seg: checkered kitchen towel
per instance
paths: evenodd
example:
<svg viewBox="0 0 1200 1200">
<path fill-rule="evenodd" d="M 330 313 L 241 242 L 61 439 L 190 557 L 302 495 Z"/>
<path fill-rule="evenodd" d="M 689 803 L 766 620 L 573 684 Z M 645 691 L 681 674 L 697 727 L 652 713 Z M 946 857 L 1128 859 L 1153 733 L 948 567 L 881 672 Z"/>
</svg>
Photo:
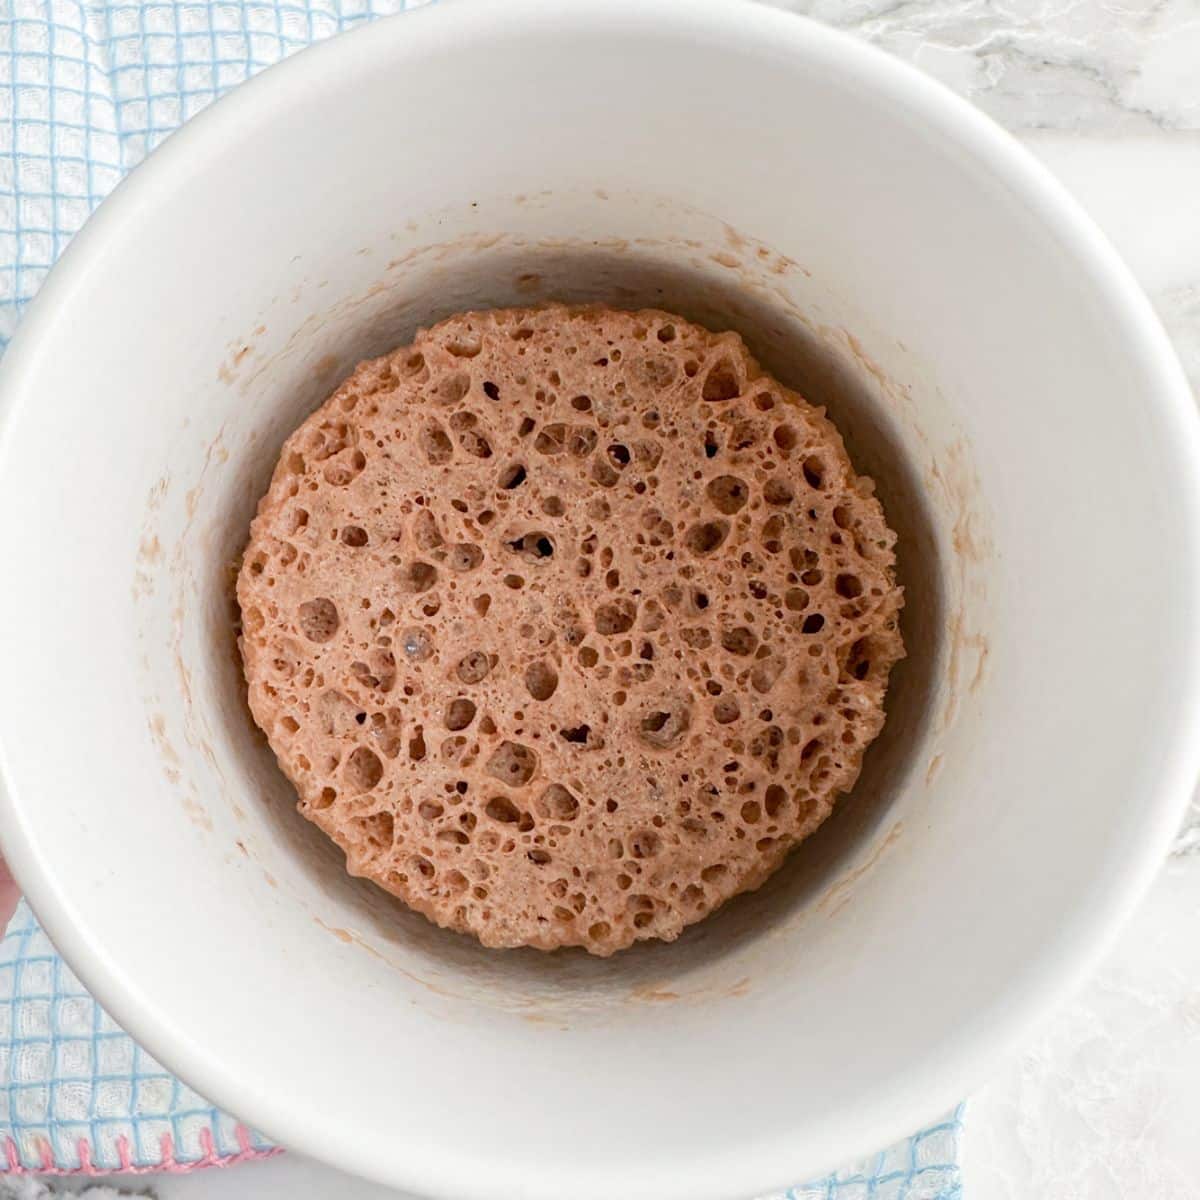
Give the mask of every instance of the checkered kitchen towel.
<svg viewBox="0 0 1200 1200">
<path fill-rule="evenodd" d="M 0 347 L 12 336 L 21 311 L 71 237 L 106 194 L 170 132 L 232 86 L 310 43 L 414 4 L 393 0 L 0 0 Z M 105 1014 L 64 964 L 27 908 L 21 907 L 0 944 L 0 1171 L 183 1170 L 238 1161 L 273 1152 L 268 1143 L 203 1100 L 162 1068 Z M 959 1115 L 849 1169 L 790 1191 L 795 1200 L 954 1200 L 961 1196 L 958 1167 Z"/>
<path fill-rule="evenodd" d="M 148 1169 L 170 1170 L 229 1163 L 270 1154 L 271 1146 L 233 1119 L 217 1111 L 159 1065 L 110 1019 L 67 967 L 23 902 L 0 943 L 0 1132 L 7 1171 L 95 1172 Z"/>
<path fill-rule="evenodd" d="M 117 182 L 173 130 L 233 86 L 303 47 L 376 17 L 414 7 L 420 0 L 247 0 L 190 3 L 183 0 L 0 0 L 0 346 L 11 337 L 22 304 L 32 297 L 54 261 L 89 214 Z"/>
</svg>

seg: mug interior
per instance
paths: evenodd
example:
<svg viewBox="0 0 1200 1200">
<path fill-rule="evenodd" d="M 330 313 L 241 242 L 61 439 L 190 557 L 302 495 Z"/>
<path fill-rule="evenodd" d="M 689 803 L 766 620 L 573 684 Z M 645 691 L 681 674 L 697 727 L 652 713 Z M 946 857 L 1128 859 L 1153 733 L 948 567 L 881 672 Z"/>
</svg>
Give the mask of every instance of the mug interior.
<svg viewBox="0 0 1200 1200">
<path fill-rule="evenodd" d="M 179 547 L 148 580 L 143 602 L 152 621 L 161 587 L 172 594 L 173 652 L 144 694 L 168 696 L 173 675 L 186 678 L 183 741 L 199 738 L 228 761 L 212 777 L 234 780 L 225 798 L 253 826 L 234 842 L 318 921 L 337 919 L 334 938 L 366 939 L 487 1008 L 521 1012 L 535 1004 L 548 1020 L 558 1012 L 603 1011 L 633 1001 L 647 988 L 670 994 L 675 983 L 702 994 L 740 985 L 748 967 L 729 951 L 765 940 L 816 904 L 869 842 L 898 836 L 895 804 L 911 776 L 930 767 L 930 741 L 956 686 L 948 676 L 947 604 L 959 602 L 964 581 L 944 568 L 945 537 L 956 521 L 979 520 L 969 492 L 925 487 L 933 468 L 926 439 L 886 417 L 886 393 L 899 391 L 840 327 L 816 327 L 776 283 L 779 257 L 720 223 L 680 208 L 668 210 L 670 225 L 687 235 L 670 239 L 530 238 L 500 234 L 417 247 L 356 296 L 345 297 L 289 334 L 284 353 L 263 351 L 249 338 L 227 383 L 242 400 L 218 429 L 218 454 L 198 458 L 184 525 L 168 529 L 155 522 L 150 539 Z M 439 930 L 367 881 L 348 877 L 342 854 L 296 811 L 296 796 L 248 713 L 240 657 L 231 646 L 239 623 L 232 581 L 259 496 L 266 490 L 281 442 L 358 362 L 409 343 L 416 331 L 456 312 L 552 301 L 666 309 L 717 330 L 738 329 L 765 368 L 829 411 L 844 434 L 858 471 L 871 475 L 900 538 L 897 567 L 908 598 L 903 622 L 907 657 L 895 671 L 889 691 L 887 725 L 867 756 L 860 782 L 824 826 L 763 889 L 735 901 L 670 945 L 648 942 L 606 961 L 581 953 L 491 952 L 467 937 Z M 607 198 L 585 228 L 600 233 Z M 205 612 L 208 619 L 188 636 L 191 612 Z M 454 224 L 467 214 L 442 212 L 436 222 Z M 556 197 L 531 202 L 545 211 L 558 207 Z"/>
</svg>

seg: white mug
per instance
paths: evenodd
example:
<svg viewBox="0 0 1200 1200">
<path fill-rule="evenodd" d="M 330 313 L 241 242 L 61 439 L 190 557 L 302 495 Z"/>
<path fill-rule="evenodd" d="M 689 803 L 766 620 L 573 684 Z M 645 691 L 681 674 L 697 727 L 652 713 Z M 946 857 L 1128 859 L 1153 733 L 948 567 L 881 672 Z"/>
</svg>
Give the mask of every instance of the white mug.
<svg viewBox="0 0 1200 1200">
<path fill-rule="evenodd" d="M 34 907 L 72 965 L 130 1032 L 204 1094 L 285 1143 L 429 1197 L 728 1200 L 793 1182 L 901 1135 L 951 1105 L 1092 963 L 1153 874 L 1197 772 L 1200 533 L 1196 418 L 1185 382 L 1147 303 L 1092 225 L 1024 151 L 966 105 L 910 69 L 829 30 L 765 8 L 710 0 L 509 0 L 423 9 L 310 50 L 239 89 L 178 132 L 105 203 L 54 271 L 3 364 L 0 447 L 2 846 Z M 344 870 L 340 853 L 294 811 L 294 796 L 246 713 L 230 590 L 232 570 L 281 441 L 359 359 L 401 345 L 419 326 L 461 309 L 555 299 L 661 306 L 745 335 L 766 366 L 830 409 L 899 532 L 909 658 L 895 671 L 887 725 L 852 796 L 771 882 L 666 945 L 642 946 L 604 962 L 573 953 L 493 952 L 440 930 Z"/>
</svg>

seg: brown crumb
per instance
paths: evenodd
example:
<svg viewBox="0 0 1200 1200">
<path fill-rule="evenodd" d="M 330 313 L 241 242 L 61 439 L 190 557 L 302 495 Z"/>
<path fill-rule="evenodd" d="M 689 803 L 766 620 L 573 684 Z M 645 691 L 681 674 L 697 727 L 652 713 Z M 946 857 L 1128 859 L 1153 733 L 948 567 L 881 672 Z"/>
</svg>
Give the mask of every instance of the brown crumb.
<svg viewBox="0 0 1200 1200">
<path fill-rule="evenodd" d="M 253 525 L 238 582 L 250 707 L 300 797 L 300 809 L 344 849 L 350 872 L 370 878 L 440 925 L 472 933 L 489 947 L 578 945 L 603 956 L 643 939 L 671 939 L 737 893 L 758 887 L 856 781 L 864 751 L 881 729 L 888 672 L 902 654 L 892 534 L 869 481 L 854 474 L 837 431 L 820 412 L 761 372 L 736 334 L 714 334 L 667 313 L 549 307 L 454 316 L 390 355 L 363 364 L 288 440 Z"/>
</svg>

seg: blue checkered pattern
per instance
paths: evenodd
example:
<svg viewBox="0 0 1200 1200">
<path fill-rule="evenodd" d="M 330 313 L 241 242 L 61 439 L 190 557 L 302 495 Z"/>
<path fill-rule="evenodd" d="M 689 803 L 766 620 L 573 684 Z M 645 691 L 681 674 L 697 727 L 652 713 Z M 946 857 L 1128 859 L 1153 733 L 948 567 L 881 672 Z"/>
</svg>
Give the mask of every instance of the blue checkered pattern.
<svg viewBox="0 0 1200 1200">
<path fill-rule="evenodd" d="M 790 1189 L 783 1196 L 783 1200 L 961 1200 L 963 1196 L 958 1159 L 962 1129 L 962 1109 L 961 1105 L 949 1118 L 864 1161 L 815 1181 Z"/>
<path fill-rule="evenodd" d="M 217 1110 L 167 1072 L 111 1020 L 62 961 L 26 906 L 21 904 L 0 946 L 0 1136 L 8 1169 L 43 1169 L 48 1159 L 60 1170 L 148 1168 L 172 1159 L 180 1164 L 241 1156 L 247 1148 L 264 1150 L 269 1144 Z"/>
<path fill-rule="evenodd" d="M 373 18 L 403 10 L 421 0 L 241 0 L 232 3 L 146 2 L 139 0 L 0 0 L 0 347 L 11 337 L 22 304 L 34 295 L 53 262 L 98 202 L 171 131 L 234 85 L 305 46 Z"/>
<path fill-rule="evenodd" d="M 229 88 L 304 46 L 376 17 L 413 7 L 416 0 L 0 0 L 0 348 L 10 339 L 20 313 L 66 245 L 103 197 L 169 133 Z M 165 1071 L 106 1015 L 61 960 L 24 905 L 0 945 L 0 1158 L 9 1169 L 111 1170 L 127 1164 L 144 1169 L 162 1164 L 167 1154 L 180 1164 L 211 1162 L 268 1146 Z M 788 1200 L 960 1200 L 958 1153 L 961 1114 L 849 1169 L 789 1191 Z"/>
</svg>

